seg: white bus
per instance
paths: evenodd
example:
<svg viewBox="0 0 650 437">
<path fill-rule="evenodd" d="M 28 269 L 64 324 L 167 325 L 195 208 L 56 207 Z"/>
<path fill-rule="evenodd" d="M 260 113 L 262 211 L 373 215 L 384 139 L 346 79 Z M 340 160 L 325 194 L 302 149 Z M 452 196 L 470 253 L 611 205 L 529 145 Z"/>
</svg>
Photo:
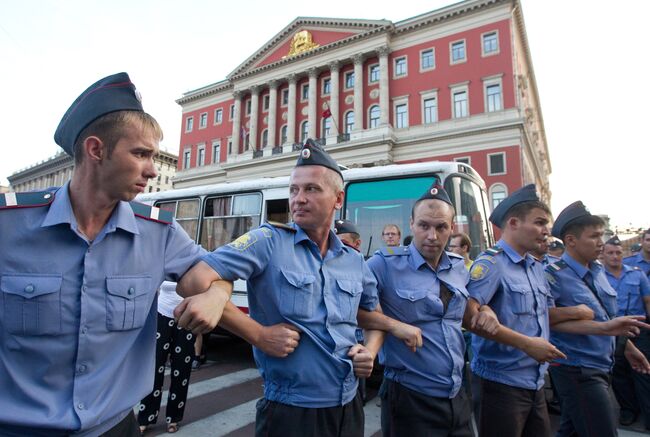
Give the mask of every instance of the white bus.
<svg viewBox="0 0 650 437">
<path fill-rule="evenodd" d="M 381 235 L 384 225 L 389 223 L 399 225 L 404 239 L 409 233 L 409 221 L 412 205 L 437 178 L 447 190 L 456 209 L 456 230 L 469 234 L 473 245 L 471 254 L 472 258 L 494 243 L 492 228 L 487 219 L 489 215 L 489 205 L 484 182 L 475 170 L 463 163 L 434 161 L 423 163 L 381 166 L 366 168 L 346 169 L 342 171 L 345 183 L 345 201 L 338 217 L 350 219 L 360 228 L 364 255 L 371 255 L 383 245 Z M 193 239 L 209 251 L 228 243 L 265 221 L 289 222 L 288 190 L 289 176 L 199 186 L 141 195 L 135 200 L 156 206 L 173 212 L 178 222 Z M 232 301 L 244 311 L 248 310 L 245 281 L 236 281 Z"/>
</svg>

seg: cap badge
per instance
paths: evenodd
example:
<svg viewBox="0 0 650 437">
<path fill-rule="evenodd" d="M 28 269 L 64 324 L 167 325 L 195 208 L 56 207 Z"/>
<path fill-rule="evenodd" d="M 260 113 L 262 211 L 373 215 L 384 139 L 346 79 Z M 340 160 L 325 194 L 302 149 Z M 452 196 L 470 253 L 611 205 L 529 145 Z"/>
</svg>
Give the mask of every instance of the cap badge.
<svg viewBox="0 0 650 437">
<path fill-rule="evenodd" d="M 306 148 L 302 150 L 301 155 L 303 159 L 309 159 L 311 155 L 311 150 L 307 148 Z"/>
<path fill-rule="evenodd" d="M 430 194 L 434 196 L 438 194 L 438 189 L 436 188 L 431 188 L 430 193 Z"/>
<path fill-rule="evenodd" d="M 136 99 L 140 102 L 142 102 L 142 96 L 139 90 L 137 89 L 135 89 L 135 95 Z"/>
</svg>

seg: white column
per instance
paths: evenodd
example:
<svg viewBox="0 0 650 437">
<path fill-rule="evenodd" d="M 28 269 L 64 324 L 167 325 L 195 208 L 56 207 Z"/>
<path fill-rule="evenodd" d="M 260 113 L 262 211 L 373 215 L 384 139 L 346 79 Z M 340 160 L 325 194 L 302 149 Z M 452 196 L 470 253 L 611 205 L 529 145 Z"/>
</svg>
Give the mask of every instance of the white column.
<svg viewBox="0 0 650 437">
<path fill-rule="evenodd" d="M 274 80 L 269 82 L 269 105 L 268 128 L 268 147 L 272 148 L 276 146 L 277 142 L 276 141 L 277 99 L 278 82 Z"/>
<path fill-rule="evenodd" d="M 233 124 L 232 131 L 232 138 L 231 136 L 233 154 L 239 154 L 240 137 L 241 127 L 241 115 L 242 93 L 241 91 L 234 91 L 233 95 L 235 99 L 234 104 Z"/>
<path fill-rule="evenodd" d="M 258 138 L 258 129 L 259 107 L 259 98 L 260 86 L 254 86 L 250 88 L 251 94 L 251 105 L 250 128 L 249 134 L 251 150 L 257 150 Z"/>
<path fill-rule="evenodd" d="M 317 95 L 318 87 L 317 83 L 318 75 L 318 71 L 315 67 L 308 70 L 309 81 L 308 110 L 308 134 L 309 138 L 316 139 L 317 133 Z"/>
<path fill-rule="evenodd" d="M 389 88 L 388 65 L 388 55 L 390 51 L 388 46 L 383 46 L 378 49 L 377 52 L 379 59 L 380 77 L 379 86 L 380 96 L 379 94 L 380 116 L 380 125 L 385 125 L 389 124 Z"/>
<path fill-rule="evenodd" d="M 362 54 L 353 55 L 354 71 L 354 101 L 355 123 L 354 131 L 358 131 L 363 130 L 364 111 L 363 100 L 363 64 L 364 58 Z"/>
<path fill-rule="evenodd" d="M 329 107 L 332 115 L 331 118 L 332 121 L 331 126 L 331 135 L 338 135 L 339 133 L 338 125 L 340 120 L 339 117 L 339 93 L 340 87 L 339 83 L 340 71 L 340 65 L 338 61 L 334 61 L 329 64 L 330 70 L 330 98 Z"/>
<path fill-rule="evenodd" d="M 287 140 L 288 144 L 294 144 L 296 138 L 295 134 L 296 130 L 296 90 L 297 76 L 294 74 L 290 74 L 288 78 L 289 85 L 288 102 L 288 108 L 287 131 Z"/>
</svg>

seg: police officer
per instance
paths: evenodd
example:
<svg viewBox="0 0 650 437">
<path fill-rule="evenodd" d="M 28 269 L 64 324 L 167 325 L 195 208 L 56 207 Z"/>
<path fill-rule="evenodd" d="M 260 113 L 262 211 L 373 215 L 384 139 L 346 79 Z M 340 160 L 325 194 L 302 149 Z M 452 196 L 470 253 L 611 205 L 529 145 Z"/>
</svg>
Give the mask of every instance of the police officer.
<svg viewBox="0 0 650 437">
<path fill-rule="evenodd" d="M 565 208 L 558 216 L 552 229 L 552 235 L 563 240 L 566 250 L 559 261 L 546 267 L 547 276 L 556 306 L 561 307 L 582 304 L 588 305 L 595 315 L 593 320 L 574 320 L 556 324 L 552 326 L 551 341 L 566 354 L 568 358 L 558 360 L 558 365 L 549 368 L 562 405 L 562 420 L 557 436 L 568 436 L 576 432 L 580 436 L 617 436 L 614 409 L 608 393 L 610 375 L 613 363 L 615 335 L 633 336 L 638 334 L 640 328 L 650 328 L 639 317 L 627 316 L 617 317 L 616 294 L 606 279 L 602 266 L 596 260 L 603 246 L 604 222 L 600 217 L 591 214 L 581 201 L 577 201 Z M 637 365 L 638 359 L 629 354 L 638 352 L 631 342 L 626 346 L 626 357 Z"/>
<path fill-rule="evenodd" d="M 163 133 L 155 119 L 143 111 L 138 92 L 126 73 L 119 73 L 98 81 L 82 93 L 64 115 L 55 133 L 55 141 L 76 160 L 72 180 L 56 191 L 0 194 L 0 229 L 7 230 L 0 239 L 0 284 L 4 310 L 0 312 L 0 434 L 7 436 L 107 435 L 112 436 L 140 435 L 131 409 L 152 387 L 154 366 L 156 322 L 156 291 L 163 280 L 176 281 L 204 254 L 168 213 L 142 204 L 129 203 L 156 174 L 153 160 Z M 189 299 L 178 313 L 184 327 L 198 331 L 214 327 L 231 290 L 217 290 Z M 196 312 L 204 306 L 211 321 Z"/>
<path fill-rule="evenodd" d="M 632 267 L 637 267 L 641 269 L 646 275 L 646 276 L 650 277 L 650 228 L 641 233 L 641 250 L 637 253 L 624 259 L 623 263 Z"/>
<path fill-rule="evenodd" d="M 479 434 L 487 436 L 549 436 L 550 424 L 543 390 L 545 373 L 549 362 L 566 356 L 549 342 L 549 310 L 553 305 L 544 275 L 543 265 L 527 252 L 539 251 L 539 246 L 545 244 L 549 231 L 548 227 L 550 210 L 537 196 L 535 185 L 530 184 L 513 193 L 496 207 L 490 217 L 490 221 L 502 230 L 502 236 L 495 246 L 482 253 L 475 261 L 470 272 L 471 279 L 468 288 L 471 297 L 482 305 L 489 305 L 496 314 L 500 323 L 499 333 L 489 338 L 475 337 L 472 342 L 473 350 L 472 371 L 480 380 L 480 407 Z M 570 317 L 581 317 L 580 307 Z M 589 317 L 588 311 L 582 311 L 584 316 Z"/>
<path fill-rule="evenodd" d="M 342 175 L 336 162 L 312 140 L 308 140 L 301 151 L 290 180 L 289 201 L 293 222 L 287 225 L 267 223 L 208 255 L 184 278 L 190 288 L 204 289 L 213 280 L 222 278 L 230 282 L 240 278 L 247 280 L 250 318 L 232 305 L 227 305 L 221 325 L 253 344 L 255 357 L 264 381 L 264 398 L 257 403 L 256 436 L 363 436 L 364 414 L 355 376 L 369 376 L 374 358 L 383 338 L 383 332 L 366 331 L 367 348 L 356 343 L 357 309 L 375 310 L 378 302 L 375 280 L 360 254 L 343 244 L 331 229 L 335 211 L 341 208 L 344 196 Z"/>
<path fill-rule="evenodd" d="M 392 335 L 387 335 L 381 354 L 381 360 L 385 367 L 383 384 L 381 388 L 382 430 L 384 436 L 470 436 L 470 404 L 463 390 L 459 393 L 461 387 L 465 344 L 460 328 L 466 311 L 468 274 L 462 257 L 444 250 L 454 229 L 453 220 L 455 213 L 449 197 L 437 180 L 414 205 L 411 212 L 410 229 L 414 239 L 408 247 L 383 247 L 367 263 L 377 279 L 381 305 L 386 317 L 375 314 L 372 327 L 389 331 L 391 324 L 399 321 L 421 329 L 421 339 L 415 348 Z M 476 329 L 496 330 L 497 325 L 493 313 L 481 312 L 471 321 Z M 363 319 L 367 314 L 361 310 L 358 318 Z"/>
<path fill-rule="evenodd" d="M 622 251 L 620 239 L 616 235 L 607 241 L 603 249 L 603 258 L 606 276 L 609 283 L 617 293 L 618 316 L 627 315 L 638 315 L 646 317 L 650 316 L 650 284 L 648 279 L 638 267 L 631 267 L 622 263 Z M 634 423 L 641 410 L 645 418 L 645 427 L 650 430 L 650 376 L 632 370 L 628 362 L 624 357 L 622 348 L 617 346 L 613 374 L 612 385 L 618 402 L 620 406 L 619 421 L 622 425 L 630 425 Z M 646 358 L 650 358 L 650 332 L 642 331 L 638 338 L 633 341 L 634 345 L 643 352 Z"/>
<path fill-rule="evenodd" d="M 359 253 L 361 246 L 362 242 L 359 230 L 355 223 L 349 220 L 345 219 L 335 220 L 335 232 L 343 244 L 354 249 Z"/>
<path fill-rule="evenodd" d="M 544 267 L 559 260 L 559 257 L 554 256 L 549 253 L 550 247 L 554 242 L 550 242 L 548 238 L 545 238 L 537 247 L 529 252 L 535 259 L 541 263 Z"/>
</svg>

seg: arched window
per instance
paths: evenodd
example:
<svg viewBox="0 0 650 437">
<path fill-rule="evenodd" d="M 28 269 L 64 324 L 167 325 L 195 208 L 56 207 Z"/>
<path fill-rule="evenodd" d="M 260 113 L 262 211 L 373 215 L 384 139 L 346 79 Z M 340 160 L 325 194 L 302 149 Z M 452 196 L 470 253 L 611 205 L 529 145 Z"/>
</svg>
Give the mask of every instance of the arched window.
<svg viewBox="0 0 650 437">
<path fill-rule="evenodd" d="M 331 117 L 329 117 L 323 119 L 322 133 L 321 137 L 326 137 L 330 135 L 331 133 Z"/>
<path fill-rule="evenodd" d="M 261 147 L 266 147 L 268 144 L 268 130 L 263 130 L 261 136 Z"/>
<path fill-rule="evenodd" d="M 346 113 L 345 118 L 345 132 L 346 134 L 350 134 L 354 128 L 355 120 L 354 111 L 350 111 Z"/>
<path fill-rule="evenodd" d="M 308 137 L 309 127 L 308 121 L 304 121 L 301 125 L 301 142 L 304 143 Z"/>
<path fill-rule="evenodd" d="M 380 109 L 378 105 L 374 105 L 370 108 L 369 115 L 369 128 L 375 128 L 379 126 L 380 113 Z"/>
<path fill-rule="evenodd" d="M 507 197 L 507 189 L 505 185 L 501 183 L 494 183 L 490 188 L 490 198 L 491 202 L 492 210 L 502 201 Z"/>
<path fill-rule="evenodd" d="M 280 134 L 280 145 L 282 145 L 286 143 L 287 141 L 287 125 L 285 125 L 281 127 Z"/>
</svg>

